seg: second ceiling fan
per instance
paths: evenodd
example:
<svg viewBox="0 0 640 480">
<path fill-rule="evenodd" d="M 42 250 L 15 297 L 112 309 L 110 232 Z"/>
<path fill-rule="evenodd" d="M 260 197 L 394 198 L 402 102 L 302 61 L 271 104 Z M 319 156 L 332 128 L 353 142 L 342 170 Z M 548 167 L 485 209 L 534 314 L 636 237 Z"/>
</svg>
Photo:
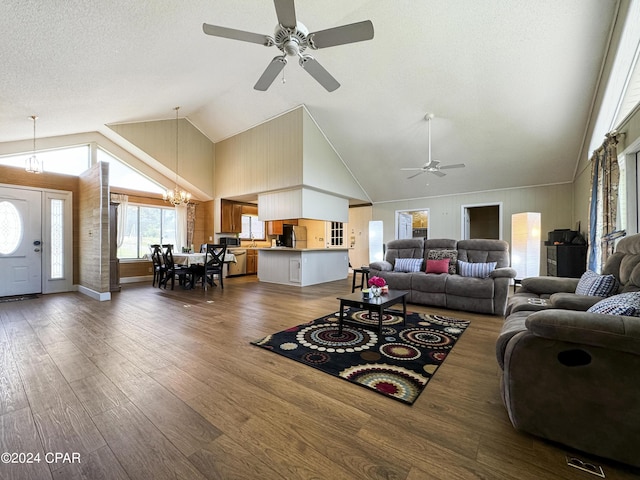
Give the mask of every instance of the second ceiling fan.
<svg viewBox="0 0 640 480">
<path fill-rule="evenodd" d="M 304 69 L 329 92 L 336 90 L 341 84 L 312 56 L 303 52 L 309 47 L 313 50 L 373 39 L 374 34 L 373 25 L 369 20 L 310 33 L 306 27 L 296 19 L 294 0 L 274 0 L 278 22 L 273 37 L 265 35 L 203 23 L 204 34 L 259 44 L 269 47 L 275 44 L 284 54 L 273 58 L 253 88 L 262 91 L 266 91 L 287 63 L 287 56 L 298 57 L 300 66 Z"/>
<path fill-rule="evenodd" d="M 447 169 L 463 168 L 467 165 L 463 163 L 446 165 L 440 165 L 440 162 L 436 160 L 432 160 L 431 153 L 431 122 L 435 115 L 429 113 L 424 116 L 428 123 L 428 161 L 420 167 L 400 168 L 404 171 L 418 171 L 413 175 L 407 177 L 408 180 L 424 173 L 430 173 L 443 178 L 446 174 L 440 170 Z"/>
</svg>

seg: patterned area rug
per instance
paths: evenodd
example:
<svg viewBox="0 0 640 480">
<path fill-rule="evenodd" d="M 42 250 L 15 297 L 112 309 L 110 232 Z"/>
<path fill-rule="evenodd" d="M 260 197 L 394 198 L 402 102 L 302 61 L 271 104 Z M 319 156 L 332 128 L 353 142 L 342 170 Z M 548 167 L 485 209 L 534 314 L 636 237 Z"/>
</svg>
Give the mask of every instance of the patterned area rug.
<svg viewBox="0 0 640 480">
<path fill-rule="evenodd" d="M 377 332 L 378 321 L 377 314 L 352 308 L 345 310 L 347 318 L 364 324 L 366 329 L 344 323 L 342 335 L 338 334 L 338 313 L 331 314 L 268 336 L 251 343 L 310 366 L 332 375 L 360 385 L 407 404 L 413 404 L 467 327 L 470 322 L 444 316 L 426 314 L 408 313 L 406 325 L 402 325 L 402 317 L 391 313 L 384 313 L 382 335 Z"/>
</svg>

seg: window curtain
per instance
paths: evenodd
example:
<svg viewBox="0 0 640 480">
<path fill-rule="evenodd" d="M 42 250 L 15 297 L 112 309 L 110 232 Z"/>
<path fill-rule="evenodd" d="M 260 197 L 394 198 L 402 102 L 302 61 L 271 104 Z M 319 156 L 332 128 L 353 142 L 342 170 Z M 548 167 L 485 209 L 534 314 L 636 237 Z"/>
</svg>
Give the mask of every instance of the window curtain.
<svg viewBox="0 0 640 480">
<path fill-rule="evenodd" d="M 187 245 L 191 246 L 194 242 L 195 219 L 196 215 L 196 205 L 190 203 L 187 206 Z"/>
<path fill-rule="evenodd" d="M 617 156 L 617 136 L 614 132 L 606 135 L 603 145 L 593 153 L 591 160 L 592 164 L 591 175 L 591 189 L 589 231 L 590 246 L 588 266 L 590 270 L 597 272 L 613 252 L 616 238 L 620 236 L 616 230 L 617 203 L 619 179 L 619 170 Z"/>
<path fill-rule="evenodd" d="M 120 248 L 124 242 L 125 232 L 127 221 L 127 217 L 128 195 L 111 193 L 111 202 L 117 204 L 117 237 L 117 247 Z"/>
<path fill-rule="evenodd" d="M 178 205 L 175 207 L 176 215 L 176 236 L 174 250 L 176 252 L 181 252 L 183 247 L 188 247 L 187 238 L 187 227 L 188 219 L 187 221 L 188 214 L 186 205 Z"/>
</svg>

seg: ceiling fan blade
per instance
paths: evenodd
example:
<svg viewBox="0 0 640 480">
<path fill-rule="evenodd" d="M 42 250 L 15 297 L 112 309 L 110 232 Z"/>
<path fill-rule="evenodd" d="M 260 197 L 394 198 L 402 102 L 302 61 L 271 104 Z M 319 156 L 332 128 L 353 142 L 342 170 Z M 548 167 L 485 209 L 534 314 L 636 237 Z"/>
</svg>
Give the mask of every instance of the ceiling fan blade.
<svg viewBox="0 0 640 480">
<path fill-rule="evenodd" d="M 407 178 L 407 179 L 411 179 L 420 175 L 427 172 L 426 170 L 423 170 L 415 174 L 408 177 Z"/>
<path fill-rule="evenodd" d="M 310 55 L 305 55 L 300 58 L 300 66 L 304 69 L 329 92 L 332 92 L 341 86 L 339 82 Z"/>
<path fill-rule="evenodd" d="M 464 168 L 466 165 L 463 163 L 459 164 L 457 164 L 447 165 L 441 166 L 440 169 L 445 169 L 460 168 Z"/>
<path fill-rule="evenodd" d="M 295 12 L 294 0 L 274 0 L 278 21 L 283 27 L 294 28 L 297 23 Z"/>
<path fill-rule="evenodd" d="M 218 26 L 203 23 L 203 30 L 205 34 L 220 37 L 237 40 L 269 46 L 270 46 L 272 42 L 268 36 L 260 34 Z"/>
<path fill-rule="evenodd" d="M 368 20 L 361 22 L 345 25 L 311 33 L 308 37 L 308 42 L 312 49 L 317 49 L 324 48 L 351 43 L 369 40 L 374 37 L 374 30 L 372 22 Z"/>
<path fill-rule="evenodd" d="M 424 170 L 424 168 L 422 167 L 404 167 L 406 168 L 402 168 L 399 170 L 408 171 L 413 171 Z"/>
<path fill-rule="evenodd" d="M 279 56 L 275 58 L 274 57 L 265 70 L 262 75 L 254 86 L 254 89 L 261 91 L 266 91 L 270 86 L 278 75 L 286 65 L 287 61 L 285 56 Z"/>
<path fill-rule="evenodd" d="M 447 173 L 441 172 L 438 170 L 434 170 L 429 172 L 439 177 L 443 177 L 447 175 L 445 174 Z"/>
</svg>

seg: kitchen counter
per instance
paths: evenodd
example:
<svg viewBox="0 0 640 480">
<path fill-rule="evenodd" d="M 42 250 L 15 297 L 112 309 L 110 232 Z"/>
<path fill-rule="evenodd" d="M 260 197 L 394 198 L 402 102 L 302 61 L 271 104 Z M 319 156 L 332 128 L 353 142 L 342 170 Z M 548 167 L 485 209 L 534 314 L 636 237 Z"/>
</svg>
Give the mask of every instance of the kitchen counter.
<svg viewBox="0 0 640 480">
<path fill-rule="evenodd" d="M 264 282 L 298 286 L 306 286 L 348 278 L 348 248 L 306 248 L 272 247 L 258 249 L 259 258 L 258 263 L 258 279 Z"/>
</svg>

